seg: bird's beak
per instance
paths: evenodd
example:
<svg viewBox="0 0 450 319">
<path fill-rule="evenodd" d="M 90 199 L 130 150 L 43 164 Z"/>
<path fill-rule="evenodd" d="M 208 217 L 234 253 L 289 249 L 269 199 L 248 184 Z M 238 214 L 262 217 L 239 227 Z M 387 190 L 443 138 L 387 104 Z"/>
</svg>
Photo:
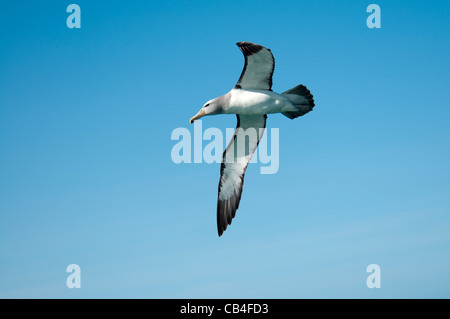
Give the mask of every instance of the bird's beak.
<svg viewBox="0 0 450 319">
<path fill-rule="evenodd" d="M 205 116 L 205 110 L 202 108 L 197 114 L 190 119 L 190 124 L 191 124 L 196 120 L 204 116 Z"/>
</svg>

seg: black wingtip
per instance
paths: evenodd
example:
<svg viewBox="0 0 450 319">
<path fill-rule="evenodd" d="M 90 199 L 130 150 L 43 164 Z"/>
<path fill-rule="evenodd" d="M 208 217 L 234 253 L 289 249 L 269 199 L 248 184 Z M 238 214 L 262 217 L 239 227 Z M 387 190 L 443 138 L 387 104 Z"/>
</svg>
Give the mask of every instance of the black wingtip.
<svg viewBox="0 0 450 319">
<path fill-rule="evenodd" d="M 237 42 L 236 45 L 238 46 L 245 56 L 249 56 L 257 53 L 263 49 L 264 49 L 264 47 L 260 45 L 249 42 L 243 41 L 239 42 Z"/>
<path fill-rule="evenodd" d="M 224 232 L 227 228 L 228 225 L 227 224 L 223 224 L 223 226 L 219 221 L 217 227 L 218 232 L 218 236 L 221 237 Z"/>
<path fill-rule="evenodd" d="M 232 223 L 232 219 L 234 218 L 236 211 L 238 207 L 238 203 L 236 203 L 236 200 L 229 199 L 225 200 L 222 200 L 218 199 L 217 206 L 217 226 L 219 238 L 227 228 Z"/>
</svg>

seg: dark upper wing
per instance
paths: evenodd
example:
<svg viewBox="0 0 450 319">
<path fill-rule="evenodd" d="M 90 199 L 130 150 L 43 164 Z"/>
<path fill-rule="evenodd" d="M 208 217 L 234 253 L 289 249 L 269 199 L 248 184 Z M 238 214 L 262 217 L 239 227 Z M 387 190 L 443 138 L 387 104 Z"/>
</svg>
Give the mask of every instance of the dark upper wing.
<svg viewBox="0 0 450 319">
<path fill-rule="evenodd" d="M 247 166 L 258 145 L 264 131 L 267 115 L 237 115 L 238 122 L 235 133 L 227 148 L 224 152 L 221 167 L 221 175 L 218 190 L 217 215 L 217 224 L 219 237 L 223 232 L 232 221 L 239 206 L 242 191 L 244 176 Z"/>
<path fill-rule="evenodd" d="M 245 57 L 245 65 L 238 82 L 236 85 L 237 88 L 250 89 L 271 90 L 272 84 L 272 76 L 274 71 L 275 63 L 274 58 L 270 50 L 262 46 L 248 42 L 238 42 L 237 44 Z"/>
</svg>

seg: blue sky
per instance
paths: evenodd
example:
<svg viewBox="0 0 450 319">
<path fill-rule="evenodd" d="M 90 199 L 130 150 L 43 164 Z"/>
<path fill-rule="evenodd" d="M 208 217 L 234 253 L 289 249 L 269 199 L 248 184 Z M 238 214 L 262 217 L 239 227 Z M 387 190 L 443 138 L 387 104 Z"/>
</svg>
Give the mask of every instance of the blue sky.
<svg viewBox="0 0 450 319">
<path fill-rule="evenodd" d="M 449 36 L 449 1 L 376 1 L 381 9 L 381 29 L 368 29 L 366 23 L 368 2 L 360 1 L 127 1 L 77 1 L 81 9 L 81 30 L 66 27 L 68 1 L 17 1 L 3 4 L 0 16 L 0 228 L 0 298 L 446 298 L 450 298 L 450 157 Z M 281 115 L 269 115 L 267 127 L 280 129 L 280 168 L 276 175 L 260 175 L 259 164 L 251 164 L 247 171 L 241 205 L 231 227 L 218 239 L 215 221 L 219 164 L 173 164 L 170 155 L 175 142 L 169 138 L 176 127 L 194 128 L 187 122 L 207 100 L 230 91 L 239 77 L 244 60 L 235 43 L 248 40 L 270 48 L 276 57 L 273 91 L 282 92 L 302 82 L 313 92 L 316 104 L 314 112 L 292 121 Z M 66 288 L 66 266 L 75 263 L 81 267 L 81 289 Z M 368 289 L 366 266 L 375 263 L 381 266 L 381 289 Z M 204 118 L 202 127 L 235 127 L 234 115 Z"/>
</svg>

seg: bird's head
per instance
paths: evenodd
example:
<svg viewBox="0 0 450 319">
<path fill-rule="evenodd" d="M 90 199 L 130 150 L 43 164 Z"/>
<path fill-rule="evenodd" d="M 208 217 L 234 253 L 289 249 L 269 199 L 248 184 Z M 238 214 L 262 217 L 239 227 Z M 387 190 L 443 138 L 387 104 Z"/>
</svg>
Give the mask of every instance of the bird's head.
<svg viewBox="0 0 450 319">
<path fill-rule="evenodd" d="M 190 119 L 191 124 L 196 120 L 202 117 L 207 115 L 211 115 L 220 114 L 224 112 L 224 103 L 225 101 L 224 96 L 220 96 L 220 97 L 210 100 L 204 104 L 204 105 L 197 114 Z"/>
</svg>

